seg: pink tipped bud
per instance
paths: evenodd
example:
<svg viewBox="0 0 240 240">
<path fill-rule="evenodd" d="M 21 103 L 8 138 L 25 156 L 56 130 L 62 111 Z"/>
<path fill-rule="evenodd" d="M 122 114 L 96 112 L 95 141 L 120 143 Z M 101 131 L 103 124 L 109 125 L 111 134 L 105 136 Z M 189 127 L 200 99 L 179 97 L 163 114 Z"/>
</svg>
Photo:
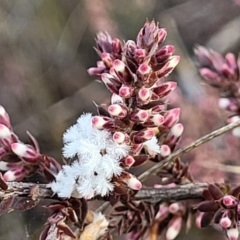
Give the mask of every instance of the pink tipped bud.
<svg viewBox="0 0 240 240">
<path fill-rule="evenodd" d="M 143 146 L 142 142 L 141 144 L 132 144 L 132 151 L 137 155 L 140 153 L 143 147 Z"/>
<path fill-rule="evenodd" d="M 152 69 L 151 68 L 148 64 L 144 63 L 140 65 L 137 71 L 138 74 L 143 75 L 149 75 Z"/>
<path fill-rule="evenodd" d="M 179 211 L 181 208 L 179 203 L 173 203 L 169 205 L 169 212 L 173 214 L 176 214 L 178 211 L 179 213 Z"/>
<path fill-rule="evenodd" d="M 197 215 L 195 222 L 197 228 L 201 228 L 202 227 L 201 224 L 202 218 L 204 213 L 202 212 L 198 212 Z"/>
<path fill-rule="evenodd" d="M 112 59 L 111 54 L 105 52 L 101 54 L 101 56 L 102 60 L 107 68 L 110 68 L 112 65 Z"/>
<path fill-rule="evenodd" d="M 9 128 L 10 129 L 11 129 L 11 125 L 9 117 L 3 106 L 0 105 L 0 124 L 2 124 Z"/>
<path fill-rule="evenodd" d="M 112 52 L 115 54 L 120 54 L 122 50 L 122 48 L 120 40 L 118 38 L 114 38 L 112 42 Z"/>
<path fill-rule="evenodd" d="M 226 232 L 227 236 L 229 240 L 237 240 L 239 235 L 239 232 L 237 228 L 230 228 L 232 229 L 228 229 Z"/>
<path fill-rule="evenodd" d="M 175 50 L 174 46 L 171 45 L 167 45 L 163 47 L 156 52 L 155 56 L 157 63 L 161 63 L 165 61 L 171 56 L 172 56 L 172 55 Z"/>
<path fill-rule="evenodd" d="M 120 82 L 119 82 L 111 75 L 107 73 L 103 73 L 102 75 L 101 73 L 101 78 L 106 87 L 113 93 L 119 94 L 118 93 L 120 86 Z"/>
<path fill-rule="evenodd" d="M 113 124 L 113 119 L 107 117 L 95 116 L 92 119 L 92 125 L 93 127 L 98 129 L 100 130 L 104 128 L 107 124 Z"/>
<path fill-rule="evenodd" d="M 130 98 L 132 96 L 134 92 L 134 88 L 131 86 L 122 85 L 120 89 L 119 90 L 119 95 L 124 98 Z"/>
<path fill-rule="evenodd" d="M 222 67 L 221 71 L 224 76 L 229 79 L 235 79 L 236 75 L 234 70 L 225 63 L 222 65 Z"/>
<path fill-rule="evenodd" d="M 238 109 L 238 102 L 234 99 L 224 98 L 220 98 L 218 101 L 218 103 L 219 107 L 225 110 L 233 111 L 237 111 Z"/>
<path fill-rule="evenodd" d="M 161 156 L 166 157 L 170 155 L 171 154 L 171 150 L 168 145 L 165 145 L 165 144 L 160 147 L 160 152 Z"/>
<path fill-rule="evenodd" d="M 180 57 L 178 56 L 172 56 L 162 68 L 157 72 L 157 75 L 160 79 L 160 77 L 167 76 L 172 72 L 179 62 L 180 61 Z"/>
<path fill-rule="evenodd" d="M 161 98 L 166 96 L 171 92 L 177 87 L 177 83 L 175 82 L 168 82 L 166 83 L 165 83 L 153 89 L 153 92 L 159 96 L 157 97 L 160 97 Z"/>
<path fill-rule="evenodd" d="M 239 201 L 234 197 L 230 195 L 225 195 L 222 199 L 222 205 L 223 203 L 224 207 L 229 208 L 233 208 L 237 206 Z"/>
<path fill-rule="evenodd" d="M 158 32 L 158 44 L 160 45 L 165 39 L 167 35 L 167 32 L 165 28 L 160 28 Z"/>
<path fill-rule="evenodd" d="M 165 119 L 163 125 L 164 126 L 168 128 L 170 128 L 175 124 L 178 122 L 180 113 L 180 108 L 174 108 L 176 109 L 172 109 L 167 112 L 164 116 Z"/>
<path fill-rule="evenodd" d="M 182 135 L 184 128 L 182 124 L 180 123 L 178 123 L 174 125 L 170 130 L 171 134 L 176 137 L 180 137 Z"/>
<path fill-rule="evenodd" d="M 114 59 L 113 66 L 114 70 L 117 72 L 124 72 L 125 68 L 125 64 L 120 60 L 116 59 L 115 61 Z"/>
<path fill-rule="evenodd" d="M 120 144 L 124 142 L 125 140 L 125 134 L 121 132 L 115 132 L 113 135 L 113 140 L 118 143 Z"/>
<path fill-rule="evenodd" d="M 148 119 L 149 115 L 148 111 L 140 109 L 135 109 L 137 110 L 132 111 L 130 117 L 131 120 L 136 122 L 140 122 L 142 123 L 146 121 Z"/>
<path fill-rule="evenodd" d="M 240 138 L 240 127 L 237 127 L 232 130 L 232 135 L 236 137 Z"/>
<path fill-rule="evenodd" d="M 26 167 L 22 166 L 19 166 L 15 168 L 4 173 L 3 178 L 4 180 L 8 182 L 9 181 L 14 181 L 23 179 L 26 176 L 27 172 L 28 172 Z"/>
<path fill-rule="evenodd" d="M 201 68 L 199 71 L 201 75 L 204 79 L 209 80 L 209 81 L 218 83 L 219 81 L 219 75 L 211 70 L 207 68 Z"/>
<path fill-rule="evenodd" d="M 133 157 L 129 155 L 129 157 L 128 155 L 125 159 L 124 157 L 124 163 L 127 167 L 131 167 L 135 162 L 135 161 Z"/>
<path fill-rule="evenodd" d="M 124 103 L 123 99 L 122 98 L 122 97 L 117 94 L 113 93 L 111 99 L 111 104 L 122 103 Z"/>
<path fill-rule="evenodd" d="M 149 100 L 151 96 L 151 90 L 147 88 L 142 88 L 138 91 L 137 96 L 137 100 L 141 103 L 147 103 Z"/>
<path fill-rule="evenodd" d="M 236 122 L 240 120 L 240 116 L 236 115 L 234 116 L 232 116 L 227 119 L 227 122 L 230 123 Z"/>
<path fill-rule="evenodd" d="M 138 63 L 142 63 L 144 59 L 146 56 L 146 50 L 144 49 L 136 49 L 134 53 L 135 58 L 137 59 Z"/>
<path fill-rule="evenodd" d="M 163 124 L 164 120 L 164 117 L 162 115 L 158 114 L 153 114 L 155 115 L 151 115 L 148 119 L 144 125 L 144 126 L 151 127 L 158 127 Z"/>
<path fill-rule="evenodd" d="M 179 233 L 181 229 L 182 223 L 182 219 L 179 215 L 179 217 L 175 217 L 172 221 L 171 220 L 168 226 L 168 228 L 166 234 L 166 239 L 168 240 L 172 240 L 176 238 Z"/>
<path fill-rule="evenodd" d="M 232 222 L 229 218 L 230 217 L 223 217 L 222 219 L 221 217 L 220 224 L 222 228 L 229 228 L 231 226 Z"/>
<path fill-rule="evenodd" d="M 132 143 L 139 144 L 140 144 L 146 141 L 151 139 L 155 134 L 156 133 L 152 130 L 148 129 L 144 130 L 143 130 L 136 132 L 132 133 L 131 138 L 131 140 L 134 142 Z"/>
<path fill-rule="evenodd" d="M 237 69 L 238 65 L 237 67 L 237 62 L 235 57 L 233 53 L 227 53 L 225 57 L 226 63 L 227 61 L 228 66 L 234 70 Z"/>
<path fill-rule="evenodd" d="M 0 138 L 3 139 L 10 139 L 11 137 L 12 132 L 9 130 L 9 128 L 2 124 L 0 124 Z"/>
<path fill-rule="evenodd" d="M 108 107 L 108 112 L 113 116 L 120 117 L 118 118 L 123 118 L 127 116 L 128 110 L 127 112 L 127 107 L 121 104 L 122 105 L 118 104 L 113 104 Z"/>
<path fill-rule="evenodd" d="M 131 174 L 129 174 L 129 178 L 122 179 L 127 185 L 128 187 L 134 190 L 140 190 L 142 188 L 142 184 L 141 183 L 136 177 Z"/>
<path fill-rule="evenodd" d="M 27 159 L 34 161 L 39 155 L 39 154 L 32 146 L 21 143 L 13 143 L 12 145 L 11 143 L 11 148 L 13 152 L 17 155 L 22 158 Z"/>
</svg>

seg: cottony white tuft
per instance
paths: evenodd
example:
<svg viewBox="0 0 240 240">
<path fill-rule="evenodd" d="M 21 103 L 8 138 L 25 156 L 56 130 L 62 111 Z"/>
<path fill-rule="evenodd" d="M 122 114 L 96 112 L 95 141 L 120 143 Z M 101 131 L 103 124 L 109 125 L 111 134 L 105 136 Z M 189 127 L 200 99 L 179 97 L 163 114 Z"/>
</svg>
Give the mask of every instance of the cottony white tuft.
<svg viewBox="0 0 240 240">
<path fill-rule="evenodd" d="M 61 197 L 79 196 L 80 197 L 91 198 L 96 195 L 106 196 L 114 187 L 111 181 L 112 177 L 120 175 L 122 171 L 120 164 L 120 160 L 128 155 L 130 147 L 126 143 L 119 144 L 114 141 L 111 133 L 106 130 L 99 130 L 92 127 L 92 115 L 89 113 L 81 116 L 77 121 L 77 123 L 68 129 L 63 136 L 64 147 L 63 148 L 63 155 L 67 158 L 77 157 L 78 159 L 69 166 L 64 166 L 63 168 L 56 177 L 56 181 L 50 184 L 50 186 L 55 194 L 56 193 Z"/>
</svg>

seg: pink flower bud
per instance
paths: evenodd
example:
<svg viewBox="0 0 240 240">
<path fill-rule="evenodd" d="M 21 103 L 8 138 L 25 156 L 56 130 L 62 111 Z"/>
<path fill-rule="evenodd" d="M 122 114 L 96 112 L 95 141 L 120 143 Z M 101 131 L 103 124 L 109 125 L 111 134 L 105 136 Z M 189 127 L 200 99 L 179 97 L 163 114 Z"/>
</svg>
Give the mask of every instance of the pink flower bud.
<svg viewBox="0 0 240 240">
<path fill-rule="evenodd" d="M 112 42 L 112 51 L 116 56 L 116 54 L 120 54 L 122 50 L 122 48 L 120 40 L 118 38 L 114 38 Z"/>
<path fill-rule="evenodd" d="M 158 32 L 158 45 L 160 45 L 165 39 L 167 35 L 167 32 L 165 28 L 160 28 Z"/>
<path fill-rule="evenodd" d="M 202 218 L 204 213 L 202 212 L 198 212 L 197 215 L 195 222 L 197 228 L 201 228 L 201 224 Z"/>
<path fill-rule="evenodd" d="M 231 229 L 227 229 L 226 233 L 229 240 L 237 240 L 239 235 L 239 232 L 237 228 L 229 228 Z"/>
<path fill-rule="evenodd" d="M 105 52 L 101 54 L 101 56 L 102 60 L 107 68 L 110 68 L 112 65 L 112 61 L 113 63 L 112 59 L 111 54 Z"/>
<path fill-rule="evenodd" d="M 182 208 L 180 208 L 180 204 L 176 202 L 177 203 L 173 203 L 169 205 L 169 212 L 173 214 L 176 214 L 178 212 L 180 212 L 178 211 Z"/>
<path fill-rule="evenodd" d="M 180 123 L 178 123 L 174 125 L 170 130 L 171 134 L 176 137 L 180 137 L 182 135 L 184 128 L 182 124 Z"/>
<path fill-rule="evenodd" d="M 92 67 L 87 70 L 87 71 L 90 76 L 101 76 L 101 75 L 104 71 L 106 68 L 107 67 Z"/>
<path fill-rule="evenodd" d="M 180 57 L 178 56 L 172 56 L 162 68 L 157 72 L 157 75 L 160 79 L 160 77 L 167 76 L 172 72 L 179 62 L 180 61 Z"/>
<path fill-rule="evenodd" d="M 231 68 L 225 63 L 222 65 L 221 73 L 222 71 L 223 76 L 224 76 L 229 79 L 235 79 L 237 75 L 236 75 L 235 71 Z"/>
<path fill-rule="evenodd" d="M 2 124 L 9 128 L 10 129 L 11 129 L 11 125 L 9 117 L 3 106 L 0 105 L 0 124 Z"/>
<path fill-rule="evenodd" d="M 108 112 L 113 116 L 120 117 L 118 118 L 123 118 L 127 116 L 128 110 L 126 106 L 122 104 L 113 104 L 108 107 Z"/>
<path fill-rule="evenodd" d="M 132 144 L 132 149 L 133 151 L 136 155 L 140 153 L 143 147 L 143 146 L 142 142 L 141 144 Z"/>
<path fill-rule="evenodd" d="M 3 178 L 4 180 L 8 182 L 9 181 L 14 181 L 23 179 L 27 174 L 29 170 L 28 170 L 26 166 L 18 166 L 18 167 L 11 169 L 13 170 L 8 170 L 8 171 L 4 173 Z"/>
<path fill-rule="evenodd" d="M 125 159 L 124 157 L 124 163 L 127 167 L 131 167 L 135 162 L 135 161 L 133 157 L 129 155 L 129 157 L 128 155 Z"/>
<path fill-rule="evenodd" d="M 162 115 L 158 114 L 153 114 L 155 115 L 151 115 L 146 122 L 145 124 L 144 122 L 144 126 L 151 127 L 158 127 L 163 124 L 164 120 L 164 117 Z"/>
<path fill-rule="evenodd" d="M 212 82 L 213 81 L 217 83 L 219 83 L 219 75 L 215 72 L 207 68 L 201 68 L 199 71 L 201 75 L 203 78 Z"/>
<path fill-rule="evenodd" d="M 13 133 L 11 132 L 9 128 L 2 124 L 0 124 L 0 140 L 1 144 L 5 147 L 9 147 L 13 141 L 12 136 Z"/>
<path fill-rule="evenodd" d="M 229 217 L 226 216 L 226 217 L 221 218 L 220 223 L 221 227 L 224 228 L 229 228 L 231 226 L 232 222 Z"/>
<path fill-rule="evenodd" d="M 142 63 L 139 67 L 137 71 L 137 74 L 144 75 L 149 75 L 152 69 L 151 68 L 147 63 Z"/>
<path fill-rule="evenodd" d="M 154 88 L 153 87 L 153 92 L 158 95 L 159 98 L 165 97 L 166 96 L 171 92 L 177 87 L 177 83 L 175 82 L 169 82 L 165 83 L 161 85 Z"/>
<path fill-rule="evenodd" d="M 218 101 L 218 103 L 219 107 L 225 110 L 233 111 L 237 111 L 239 107 L 238 106 L 238 101 L 237 103 L 236 99 L 222 98 L 221 97 Z"/>
<path fill-rule="evenodd" d="M 163 123 L 163 127 L 164 126 L 168 128 L 172 128 L 171 127 L 178 122 L 180 113 L 180 109 L 179 108 L 175 108 L 170 110 L 164 115 L 164 119 L 165 119 Z"/>
<path fill-rule="evenodd" d="M 171 154 L 171 150 L 168 145 L 162 145 L 160 148 L 160 153 L 162 157 L 166 157 L 170 155 Z"/>
<path fill-rule="evenodd" d="M 167 217 L 168 213 L 169 215 L 169 210 L 168 206 L 165 205 L 167 204 L 162 203 L 164 204 L 160 204 L 159 206 L 159 209 L 155 217 L 155 219 L 164 218 L 165 215 Z"/>
<path fill-rule="evenodd" d="M 113 93 L 111 99 L 111 104 L 122 103 L 124 103 L 123 99 L 122 98 L 122 97 L 117 94 Z"/>
<path fill-rule="evenodd" d="M 137 132 L 132 133 L 132 135 L 130 137 L 133 142 L 133 143 L 140 144 L 146 141 L 151 139 L 155 134 L 155 132 L 154 131 L 149 129 L 144 129 L 146 130 L 142 130 Z"/>
<path fill-rule="evenodd" d="M 138 102 L 142 103 L 146 103 L 150 100 L 151 96 L 151 90 L 147 88 L 142 88 L 138 91 L 137 96 L 137 98 Z"/>
<path fill-rule="evenodd" d="M 229 208 L 233 208 L 237 206 L 239 201 L 234 197 L 230 195 L 225 195 L 222 199 L 222 205 L 223 203 L 224 207 Z"/>
<path fill-rule="evenodd" d="M 137 110 L 132 111 L 130 117 L 131 120 L 136 122 L 140 122 L 142 123 L 146 121 L 148 119 L 149 115 L 148 111 L 140 109 L 135 109 Z"/>
<path fill-rule="evenodd" d="M 176 217 L 171 220 L 168 226 L 168 228 L 166 234 L 166 239 L 168 240 L 172 240 L 176 238 L 179 233 L 181 229 L 182 223 L 182 219 L 179 215 L 179 217 Z"/>
<path fill-rule="evenodd" d="M 118 143 L 120 144 L 124 142 L 125 140 L 125 134 L 121 132 L 115 132 L 113 135 L 113 140 Z"/>
<path fill-rule="evenodd" d="M 113 93 L 119 94 L 118 93 L 119 89 L 121 84 L 111 75 L 107 73 L 103 73 L 102 75 L 101 73 L 101 78 L 103 82 L 109 90 Z"/>
<path fill-rule="evenodd" d="M 133 75 L 126 65 L 120 60 L 116 59 L 113 63 L 113 67 L 121 83 L 126 84 L 130 84 L 134 81 L 134 77 Z"/>
<path fill-rule="evenodd" d="M 113 123 L 113 119 L 107 117 L 95 116 L 92 119 L 92 125 L 95 129 L 96 128 L 100 130 L 102 129 L 107 125 L 112 125 Z"/>
<path fill-rule="evenodd" d="M 126 183 L 128 187 L 134 190 L 140 190 L 142 188 L 142 184 L 141 183 L 136 177 L 131 174 L 129 174 L 128 178 L 125 178 L 121 180 Z"/>
<path fill-rule="evenodd" d="M 122 85 L 120 89 L 119 90 L 119 95 L 124 98 L 128 98 L 132 97 L 132 96 L 134 92 L 134 88 L 131 86 Z"/>
<path fill-rule="evenodd" d="M 175 50 L 174 46 L 170 45 L 167 45 L 161 48 L 156 52 L 155 56 L 154 56 L 157 62 L 157 63 L 161 63 L 165 61 L 171 56 L 172 56 L 172 55 Z"/>
<path fill-rule="evenodd" d="M 227 119 L 227 122 L 230 123 L 236 122 L 240 120 L 240 116 L 236 115 L 234 116 L 232 116 Z"/>
<path fill-rule="evenodd" d="M 231 69 L 236 70 L 238 68 L 236 59 L 233 53 L 227 53 L 225 57 L 225 59 L 228 65 Z"/>
<path fill-rule="evenodd" d="M 237 127 L 233 129 L 232 132 L 233 136 L 240 138 L 240 127 Z"/>
<path fill-rule="evenodd" d="M 28 161 L 35 161 L 35 160 L 39 155 L 39 154 L 32 146 L 21 143 L 13 143 L 12 145 L 11 143 L 11 148 L 14 153 L 20 157 L 24 159 L 28 159 Z"/>
<path fill-rule="evenodd" d="M 135 58 L 137 59 L 138 63 L 142 63 L 144 59 L 146 56 L 146 50 L 144 49 L 136 49 L 134 53 Z"/>
<path fill-rule="evenodd" d="M 3 139 L 10 139 L 11 137 L 12 132 L 9 130 L 9 128 L 2 124 L 0 124 L 0 138 Z"/>
</svg>

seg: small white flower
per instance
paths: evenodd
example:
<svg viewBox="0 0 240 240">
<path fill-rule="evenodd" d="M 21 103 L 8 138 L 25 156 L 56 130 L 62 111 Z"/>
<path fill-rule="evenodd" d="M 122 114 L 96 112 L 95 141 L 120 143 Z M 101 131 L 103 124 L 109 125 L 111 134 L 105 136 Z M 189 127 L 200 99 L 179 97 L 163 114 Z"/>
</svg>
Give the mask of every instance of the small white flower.
<svg viewBox="0 0 240 240">
<path fill-rule="evenodd" d="M 127 156 L 130 148 L 125 143 L 119 144 L 113 141 L 112 134 L 106 130 L 99 130 L 92 127 L 92 115 L 89 113 L 83 115 L 78 119 L 76 124 L 69 128 L 65 133 L 63 137 L 64 146 L 63 149 L 63 155 L 67 158 L 77 157 L 78 159 L 69 166 L 64 166 L 63 168 L 56 177 L 56 181 L 50 184 L 53 191 L 61 197 L 69 197 L 78 194 L 82 197 L 90 198 L 96 195 L 106 196 L 114 187 L 111 181 L 112 177 L 120 175 L 122 171 L 120 164 L 121 159 Z"/>
<path fill-rule="evenodd" d="M 157 154 L 158 153 L 160 153 L 160 147 L 158 143 L 157 139 L 155 136 L 153 137 L 149 140 L 144 142 L 144 147 L 148 152 L 151 156 L 153 156 Z"/>
</svg>

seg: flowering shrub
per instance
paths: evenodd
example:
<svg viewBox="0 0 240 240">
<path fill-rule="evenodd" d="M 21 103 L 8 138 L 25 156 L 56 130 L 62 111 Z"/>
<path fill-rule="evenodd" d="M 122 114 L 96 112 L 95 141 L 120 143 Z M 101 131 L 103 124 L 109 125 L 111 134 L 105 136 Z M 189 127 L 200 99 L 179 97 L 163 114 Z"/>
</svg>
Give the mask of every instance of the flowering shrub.
<svg viewBox="0 0 240 240">
<path fill-rule="evenodd" d="M 90 113 L 83 113 L 74 125 L 67 129 L 63 136 L 63 156 L 68 164 L 61 165 L 54 159 L 41 153 L 36 139 L 29 132 L 30 144 L 22 143 L 13 131 L 9 117 L 4 108 L 0 105 L 0 169 L 4 172 L 0 177 L 1 194 L 0 215 L 12 210 L 25 210 L 36 206 L 42 198 L 54 198 L 55 201 L 46 206 L 51 212 L 40 238 L 41 240 L 54 239 L 78 239 L 82 240 L 111 239 L 116 228 L 120 234 L 128 234 L 129 239 L 159 239 L 163 233 L 167 240 L 175 239 L 184 225 L 189 229 L 191 225 L 190 219 L 196 215 L 197 226 L 204 227 L 212 223 L 219 224 L 229 239 L 233 240 L 238 238 L 238 230 L 240 209 L 239 186 L 231 187 L 225 184 L 195 184 L 187 163 L 181 162 L 180 155 L 205 142 L 231 129 L 234 136 L 240 137 L 239 88 L 240 62 L 229 52 L 224 59 L 220 54 L 202 47 L 196 48 L 196 54 L 200 64 L 200 73 L 208 83 L 219 90 L 221 96 L 219 106 L 234 113 L 228 119 L 229 125 L 213 132 L 182 149 L 176 149 L 184 129 L 183 124 L 179 123 L 180 108 L 172 108 L 168 101 L 169 94 L 176 89 L 177 83 L 166 79 L 181 59 L 174 54 L 174 46 L 168 45 L 162 46 L 167 34 L 166 30 L 153 21 L 147 21 L 139 32 L 135 41 L 130 40 L 123 42 L 105 33 L 98 33 L 96 41 L 96 51 L 101 59 L 96 66 L 87 70 L 90 75 L 98 78 L 112 94 L 109 105 L 97 105 L 98 116 Z M 88 202 L 99 198 L 114 207 L 109 217 L 103 215 L 104 207 L 94 211 L 88 209 Z M 43 185 L 19 182 L 36 173 L 41 174 L 44 180 Z M 142 180 L 155 173 L 158 177 L 158 184 L 151 188 L 143 188 Z M 154 165 L 138 177 L 129 170 L 150 161 Z"/>
</svg>

